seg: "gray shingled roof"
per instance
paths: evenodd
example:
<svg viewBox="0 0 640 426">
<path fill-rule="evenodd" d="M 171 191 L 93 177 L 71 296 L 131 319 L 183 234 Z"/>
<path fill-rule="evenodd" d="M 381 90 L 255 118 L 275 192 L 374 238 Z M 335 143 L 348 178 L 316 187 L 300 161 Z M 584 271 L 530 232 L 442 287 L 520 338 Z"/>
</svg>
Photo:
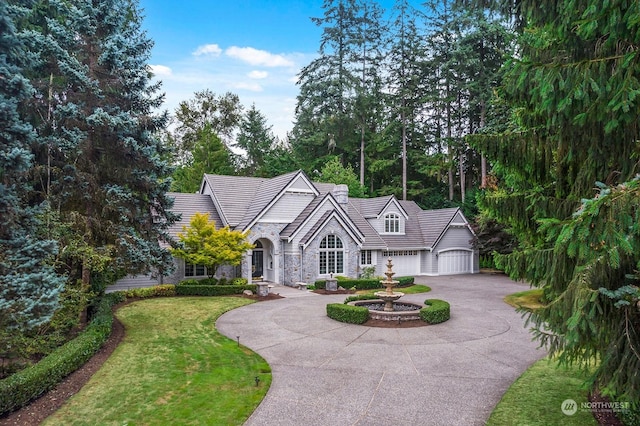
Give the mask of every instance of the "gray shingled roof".
<svg viewBox="0 0 640 426">
<path fill-rule="evenodd" d="M 442 235 L 451 221 L 459 210 L 459 208 L 445 208 L 447 209 L 427 210 L 423 210 L 418 217 L 418 221 L 424 237 L 425 243 L 427 247 L 433 247 L 438 240 Z"/>
<path fill-rule="evenodd" d="M 225 217 L 231 227 L 235 227 L 241 222 L 254 199 L 259 188 L 263 181 L 269 179 L 265 178 L 230 176 L 205 174 L 204 179 L 211 188 L 219 204 L 221 210 L 221 214 Z"/>
<path fill-rule="evenodd" d="M 238 224 L 237 228 L 242 230 L 261 213 L 265 210 L 265 209 L 293 180 L 296 176 L 302 172 L 300 170 L 265 180 L 260 183 L 259 187 L 243 218 Z"/>
<path fill-rule="evenodd" d="M 175 193 L 171 192 L 166 195 L 174 199 L 174 204 L 171 210 L 181 214 L 181 219 L 173 224 L 168 229 L 168 234 L 177 240 L 177 235 L 182 232 L 183 225 L 188 226 L 192 218 L 196 212 L 203 213 L 208 213 L 210 217 L 215 223 L 217 228 L 222 226 L 222 221 L 217 212 L 211 199 L 208 195 L 185 193 Z"/>
<path fill-rule="evenodd" d="M 387 246 L 385 242 L 358 210 L 355 205 L 359 199 L 352 199 L 350 198 L 348 203 L 347 212 L 349 216 L 354 223 L 363 234 L 365 237 L 365 241 L 363 245 L 363 249 L 367 250 L 386 249 Z"/>
<path fill-rule="evenodd" d="M 392 195 L 379 197 L 363 199 L 365 198 L 356 198 L 352 199 L 355 207 L 360 213 L 364 218 L 368 219 L 377 217 L 382 211 L 389 201 L 394 198 Z"/>
</svg>

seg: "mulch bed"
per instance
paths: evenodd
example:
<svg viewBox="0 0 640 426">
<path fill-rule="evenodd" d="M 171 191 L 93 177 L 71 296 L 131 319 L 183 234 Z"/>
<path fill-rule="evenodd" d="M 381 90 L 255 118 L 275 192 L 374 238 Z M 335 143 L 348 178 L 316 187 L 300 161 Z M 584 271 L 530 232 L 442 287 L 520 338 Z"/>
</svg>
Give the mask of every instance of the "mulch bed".
<svg viewBox="0 0 640 426">
<path fill-rule="evenodd" d="M 592 410 L 592 414 L 600 426 L 624 426 L 624 424 L 618 419 L 616 415 L 613 411 L 599 410 Z M 608 397 L 602 395 L 599 391 L 595 391 L 595 392 L 588 395 L 588 401 L 592 403 L 609 403 L 610 401 Z"/>
</svg>

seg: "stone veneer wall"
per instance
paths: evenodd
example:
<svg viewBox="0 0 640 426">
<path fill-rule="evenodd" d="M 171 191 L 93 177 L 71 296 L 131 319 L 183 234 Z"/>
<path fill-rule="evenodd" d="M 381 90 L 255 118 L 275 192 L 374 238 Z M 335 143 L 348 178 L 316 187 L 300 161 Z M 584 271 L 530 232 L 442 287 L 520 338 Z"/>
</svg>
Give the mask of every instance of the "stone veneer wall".
<svg viewBox="0 0 640 426">
<path fill-rule="evenodd" d="M 274 270 L 280 271 L 279 281 L 283 282 L 282 272 L 283 270 L 283 263 L 281 246 L 280 233 L 288 224 L 258 223 L 252 228 L 248 238 L 249 242 L 253 243 L 260 239 L 268 239 L 272 244 L 273 253 L 274 260 L 277 259 L 273 266 Z M 241 265 L 242 277 L 246 278 L 251 282 L 252 274 L 251 267 L 252 253 L 250 250 L 244 257 Z"/>
<path fill-rule="evenodd" d="M 319 247 L 320 243 L 325 236 L 332 233 L 340 238 L 343 242 L 345 255 L 345 275 L 357 279 L 359 267 L 359 248 L 356 243 L 335 219 L 332 219 L 305 249 L 304 256 L 301 267 L 303 272 L 303 282 L 312 283 L 319 278 L 318 272 L 319 258 Z M 287 256 L 287 263 L 289 263 L 289 256 Z"/>
</svg>

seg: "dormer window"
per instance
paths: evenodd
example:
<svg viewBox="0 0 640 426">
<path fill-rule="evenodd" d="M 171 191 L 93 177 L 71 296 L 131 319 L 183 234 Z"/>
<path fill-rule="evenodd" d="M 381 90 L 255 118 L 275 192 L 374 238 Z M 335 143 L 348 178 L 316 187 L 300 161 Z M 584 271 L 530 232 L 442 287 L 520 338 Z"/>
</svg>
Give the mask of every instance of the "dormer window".
<svg viewBox="0 0 640 426">
<path fill-rule="evenodd" d="M 400 218 L 398 214 L 394 213 L 390 213 L 384 216 L 384 227 L 385 233 L 400 233 Z"/>
</svg>

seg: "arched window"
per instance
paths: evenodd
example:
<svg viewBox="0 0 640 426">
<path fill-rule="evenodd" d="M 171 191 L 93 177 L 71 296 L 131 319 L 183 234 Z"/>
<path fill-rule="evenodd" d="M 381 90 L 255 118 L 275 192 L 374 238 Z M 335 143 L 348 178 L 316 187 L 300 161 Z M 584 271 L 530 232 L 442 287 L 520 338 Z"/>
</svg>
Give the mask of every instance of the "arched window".
<svg viewBox="0 0 640 426">
<path fill-rule="evenodd" d="M 320 242 L 319 261 L 319 274 L 329 274 L 331 273 L 338 274 L 344 273 L 344 247 L 340 238 L 334 235 L 328 235 Z"/>
<path fill-rule="evenodd" d="M 400 219 L 398 214 L 394 213 L 390 213 L 385 216 L 384 221 L 384 225 L 385 233 L 400 233 Z"/>
</svg>

